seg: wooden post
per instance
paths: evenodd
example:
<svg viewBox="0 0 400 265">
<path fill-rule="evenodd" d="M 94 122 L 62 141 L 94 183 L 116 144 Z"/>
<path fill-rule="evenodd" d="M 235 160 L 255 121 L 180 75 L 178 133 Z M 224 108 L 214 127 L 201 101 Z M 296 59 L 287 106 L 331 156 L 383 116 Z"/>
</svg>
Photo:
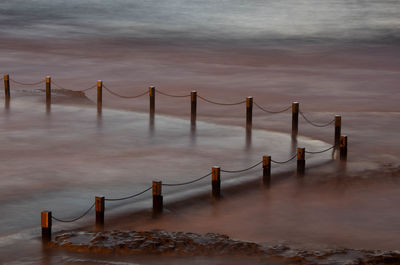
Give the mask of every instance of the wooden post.
<svg viewBox="0 0 400 265">
<path fill-rule="evenodd" d="M 45 81 L 46 79 L 46 105 L 50 105 L 51 103 L 51 78 L 50 76 L 46 76 Z"/>
<path fill-rule="evenodd" d="M 162 213 L 163 209 L 163 205 L 162 186 L 162 182 L 160 181 L 153 181 L 152 184 L 153 203 L 153 216 L 156 216 Z"/>
<path fill-rule="evenodd" d="M 213 167 L 212 168 L 212 198 L 217 199 L 218 199 L 221 197 L 220 186 L 220 168 L 219 166 L 215 166 Z"/>
<path fill-rule="evenodd" d="M 271 156 L 263 156 L 263 164 L 262 162 L 263 168 L 263 184 L 266 186 L 270 186 L 271 176 Z"/>
<path fill-rule="evenodd" d="M 42 211 L 41 214 L 41 219 L 42 237 L 42 242 L 46 243 L 50 241 L 51 241 L 51 237 L 52 231 L 51 233 L 52 227 L 52 212 L 50 211 Z"/>
<path fill-rule="evenodd" d="M 336 149 L 339 148 L 340 144 L 341 130 L 341 116 L 339 115 L 335 115 L 335 129 L 334 144 Z"/>
<path fill-rule="evenodd" d="M 297 176 L 301 176 L 300 177 L 304 176 L 305 170 L 305 148 L 298 148 L 297 151 Z"/>
<path fill-rule="evenodd" d="M 293 102 L 292 105 L 292 138 L 297 138 L 298 132 L 298 125 L 299 107 L 299 103 L 297 102 Z"/>
<path fill-rule="evenodd" d="M 340 160 L 342 161 L 346 161 L 347 159 L 347 151 L 348 141 L 348 137 L 344 135 L 345 136 L 340 136 Z"/>
<path fill-rule="evenodd" d="M 98 114 L 101 114 L 102 110 L 102 90 L 103 82 L 102 80 L 98 80 L 97 83 L 97 106 Z"/>
<path fill-rule="evenodd" d="M 96 228 L 99 229 L 103 229 L 104 227 L 104 221 L 105 203 L 105 198 L 104 196 L 98 197 L 100 196 L 96 196 L 95 198 L 95 202 L 96 220 Z"/>
<path fill-rule="evenodd" d="M 3 76 L 4 83 L 5 97 L 5 101 L 8 102 L 10 101 L 10 88 L 9 75 L 7 74 Z"/>
<path fill-rule="evenodd" d="M 155 88 L 156 87 L 153 86 L 149 87 L 149 91 L 150 107 L 150 115 L 153 119 L 154 118 L 155 112 Z"/>
<path fill-rule="evenodd" d="M 246 98 L 246 128 L 247 130 L 251 130 L 252 128 L 252 119 L 253 101 L 253 97 L 250 96 Z"/>
<path fill-rule="evenodd" d="M 196 127 L 196 123 L 197 105 L 197 93 L 196 91 L 192 91 L 191 94 L 191 128 L 195 128 Z"/>
</svg>

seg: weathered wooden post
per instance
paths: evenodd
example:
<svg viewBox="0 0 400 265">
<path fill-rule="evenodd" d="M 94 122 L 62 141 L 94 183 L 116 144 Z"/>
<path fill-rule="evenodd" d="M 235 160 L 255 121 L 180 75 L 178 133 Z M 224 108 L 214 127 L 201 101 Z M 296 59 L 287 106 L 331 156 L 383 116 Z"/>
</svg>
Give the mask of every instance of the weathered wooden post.
<svg viewBox="0 0 400 265">
<path fill-rule="evenodd" d="M 304 176 L 305 172 L 305 148 L 298 148 L 297 151 L 297 176 L 301 177 Z"/>
<path fill-rule="evenodd" d="M 253 102 L 253 98 L 254 97 L 250 96 L 246 98 L 246 128 L 248 131 L 252 129 L 252 118 Z"/>
<path fill-rule="evenodd" d="M 9 102 L 10 100 L 10 86 L 9 75 L 7 74 L 3 76 L 4 83 L 5 99 L 6 102 Z"/>
<path fill-rule="evenodd" d="M 51 103 L 51 78 L 50 76 L 46 76 L 45 80 L 46 82 L 46 104 L 48 107 Z"/>
<path fill-rule="evenodd" d="M 196 91 L 192 91 L 191 94 L 191 127 L 192 129 L 196 127 L 196 123 L 197 105 L 197 93 Z"/>
<path fill-rule="evenodd" d="M 263 166 L 263 184 L 266 186 L 270 186 L 271 176 L 271 156 L 263 156 L 262 164 Z"/>
<path fill-rule="evenodd" d="M 97 108 L 98 114 L 101 114 L 102 110 L 102 90 L 103 82 L 102 80 L 98 80 L 97 83 Z"/>
<path fill-rule="evenodd" d="M 50 241 L 51 241 L 52 227 L 52 212 L 50 211 L 42 211 L 41 214 L 41 219 L 42 237 L 42 242 L 46 243 Z"/>
<path fill-rule="evenodd" d="M 340 160 L 342 161 L 346 161 L 347 159 L 347 151 L 348 141 L 348 137 L 345 135 L 340 137 Z"/>
<path fill-rule="evenodd" d="M 217 199 L 218 199 L 221 197 L 220 186 L 220 168 L 219 166 L 215 166 L 213 167 L 212 168 L 212 198 Z"/>
<path fill-rule="evenodd" d="M 96 220 L 96 228 L 99 229 L 103 229 L 104 227 L 104 221 L 105 203 L 105 197 L 103 196 L 96 196 L 95 198 L 95 202 Z"/>
<path fill-rule="evenodd" d="M 299 108 L 299 103 L 297 102 L 293 102 L 292 105 L 292 138 L 297 138 L 298 132 L 298 126 Z"/>
<path fill-rule="evenodd" d="M 160 181 L 153 181 L 152 184 L 153 203 L 153 216 L 156 216 L 162 213 L 163 209 L 163 205 L 162 186 L 162 182 Z"/>
<path fill-rule="evenodd" d="M 153 119 L 154 118 L 155 112 L 155 88 L 156 87 L 153 86 L 149 87 L 149 91 L 150 107 L 150 115 Z"/>
<path fill-rule="evenodd" d="M 341 129 L 341 116 L 339 115 L 335 115 L 335 127 L 334 144 L 336 149 L 338 149 L 340 145 Z"/>
</svg>

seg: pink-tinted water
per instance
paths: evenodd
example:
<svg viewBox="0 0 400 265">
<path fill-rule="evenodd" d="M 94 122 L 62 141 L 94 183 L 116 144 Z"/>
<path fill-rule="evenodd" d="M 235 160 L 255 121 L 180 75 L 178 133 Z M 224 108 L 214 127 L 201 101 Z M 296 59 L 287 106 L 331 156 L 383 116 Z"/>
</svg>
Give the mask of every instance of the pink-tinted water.
<svg viewBox="0 0 400 265">
<path fill-rule="evenodd" d="M 396 45 L 355 46 L 303 45 L 294 48 L 244 47 L 233 46 L 225 48 L 201 46 L 186 47 L 164 44 L 107 42 L 94 44 L 83 41 L 74 43 L 56 42 L 44 44 L 37 41 L 22 43 L 3 41 L 1 45 L 2 72 L 8 72 L 15 80 L 31 82 L 50 74 L 54 81 L 68 88 L 77 90 L 93 85 L 97 79 L 102 79 L 109 88 L 126 95 L 141 93 L 150 85 L 172 94 L 187 94 L 194 88 L 201 95 L 224 102 L 240 101 L 251 94 L 260 105 L 273 109 L 285 107 L 295 100 L 300 102 L 301 108 L 312 120 L 322 122 L 332 119 L 334 114 L 341 114 L 343 121 L 342 133 L 349 135 L 349 160 L 345 169 L 335 164 L 314 169 L 301 182 L 291 176 L 275 183 L 270 190 L 259 189 L 234 195 L 214 205 L 196 205 L 174 208 L 161 220 L 135 220 L 118 224 L 122 228 L 144 229 L 161 228 L 205 233 L 212 232 L 225 233 L 235 238 L 271 244 L 283 241 L 305 248 L 332 247 L 338 246 L 355 248 L 398 249 L 400 215 L 397 210 L 400 196 L 399 173 L 400 143 L 397 136 L 400 128 L 399 50 Z M 239 107 L 223 108 L 198 101 L 199 120 L 209 123 L 244 126 L 243 109 Z M 255 109 L 253 125 L 256 129 L 290 132 L 290 114 L 269 115 Z M 157 94 L 157 113 L 188 119 L 189 111 L 189 100 L 167 98 Z M 145 113 L 148 109 L 147 100 L 126 100 L 104 94 L 105 107 L 132 110 Z M 301 120 L 299 134 L 332 143 L 333 128 L 322 129 L 314 128 Z M 190 163 L 190 136 L 184 144 L 173 149 L 173 154 Z M 31 243 L 26 253 L 31 253 L 18 261 L 30 264 L 44 260 Z M 73 263 L 67 254 L 62 254 L 55 259 L 65 263 Z M 33 121 L 20 129 L 32 134 Z M 1 256 L 10 261 L 7 247 L 2 249 Z M 11 191 L 2 191 L 6 199 L 13 198 Z M 183 128 L 170 128 L 169 135 L 173 135 Z M 63 127 L 71 129 L 71 138 L 73 142 L 73 122 Z M 90 100 L 95 100 L 95 90 L 87 93 Z M 232 140 L 232 144 L 244 148 L 245 144 Z M 37 188 L 43 192 L 50 183 Z M 118 134 L 122 129 L 116 126 L 114 133 Z M 214 160 L 204 153 L 207 162 Z M 204 139 L 204 145 L 213 139 Z M 62 182 L 54 185 L 71 185 Z M 117 156 L 120 150 L 113 150 Z M 82 167 L 88 164 L 84 161 Z"/>
</svg>

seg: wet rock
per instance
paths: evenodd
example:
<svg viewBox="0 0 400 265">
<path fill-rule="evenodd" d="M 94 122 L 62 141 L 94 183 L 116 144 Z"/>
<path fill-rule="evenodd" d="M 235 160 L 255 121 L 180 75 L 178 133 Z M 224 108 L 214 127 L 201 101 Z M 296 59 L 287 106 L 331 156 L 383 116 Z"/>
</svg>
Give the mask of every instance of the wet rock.
<svg viewBox="0 0 400 265">
<path fill-rule="evenodd" d="M 279 260 L 281 264 L 307 264 L 330 265 L 377 265 L 400 264 L 400 253 L 393 251 L 375 251 L 344 249 L 333 249 L 313 251 L 294 249 L 282 244 L 269 247 L 263 247 L 256 243 L 233 240 L 226 235 L 222 235 L 210 233 L 203 235 L 192 233 L 174 232 L 170 232 L 159 230 L 152 230 L 150 231 L 116 231 L 94 232 L 70 232 L 62 233 L 56 236 L 54 241 L 49 244 L 53 247 L 80 252 L 107 253 L 132 254 L 160 254 L 181 256 L 228 255 L 238 255 L 253 256 L 264 259 L 270 259 Z"/>
</svg>

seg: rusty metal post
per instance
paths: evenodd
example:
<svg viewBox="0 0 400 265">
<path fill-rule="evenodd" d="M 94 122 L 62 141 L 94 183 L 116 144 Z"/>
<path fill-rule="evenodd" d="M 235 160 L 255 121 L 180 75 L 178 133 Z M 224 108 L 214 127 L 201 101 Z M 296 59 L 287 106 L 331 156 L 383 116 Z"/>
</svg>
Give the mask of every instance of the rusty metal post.
<svg viewBox="0 0 400 265">
<path fill-rule="evenodd" d="M 42 242 L 46 243 L 50 241 L 51 241 L 52 227 L 52 212 L 50 211 L 42 211 L 41 214 L 41 219 L 42 237 Z"/>
<path fill-rule="evenodd" d="M 221 193 L 220 182 L 221 184 L 220 175 L 220 168 L 219 166 L 216 166 L 212 167 L 212 198 L 217 199 L 218 199 L 221 197 Z"/>
<path fill-rule="evenodd" d="M 338 149 L 340 144 L 341 130 L 341 116 L 339 115 L 335 115 L 335 127 L 334 142 L 335 148 Z"/>
<path fill-rule="evenodd" d="M 45 80 L 46 82 L 46 104 L 48 107 L 51 103 L 51 78 L 50 76 L 46 76 Z"/>
<path fill-rule="evenodd" d="M 340 137 L 340 160 L 342 161 L 346 161 L 347 159 L 347 153 L 348 141 L 348 137 L 345 135 Z"/>
<path fill-rule="evenodd" d="M 299 103 L 297 102 L 293 102 L 292 105 L 292 138 L 297 138 L 298 132 L 298 126 L 299 108 Z"/>
<path fill-rule="evenodd" d="M 104 227 L 104 221 L 105 203 L 105 197 L 103 196 L 96 196 L 95 198 L 95 202 L 96 220 L 96 228 L 99 229 L 103 229 Z"/>
<path fill-rule="evenodd" d="M 162 186 L 162 182 L 160 181 L 153 181 L 152 184 L 153 203 L 153 216 L 156 216 L 162 213 L 163 211 L 163 205 Z"/>
<path fill-rule="evenodd" d="M 252 128 L 252 118 L 253 102 L 253 98 L 254 97 L 250 96 L 246 98 L 246 130 L 250 131 Z"/>
<path fill-rule="evenodd" d="M 154 118 L 155 112 L 155 88 L 156 87 L 153 86 L 149 87 L 149 91 L 150 107 L 150 115 L 153 119 Z"/>
<path fill-rule="evenodd" d="M 3 76 L 4 83 L 5 99 L 5 100 L 7 104 L 10 100 L 10 86 L 9 75 L 7 74 Z"/>
<path fill-rule="evenodd" d="M 263 168 L 263 184 L 266 186 L 270 186 L 271 178 L 271 156 L 263 156 L 262 164 Z"/>
<path fill-rule="evenodd" d="M 98 80 L 97 83 L 97 108 L 98 114 L 101 114 L 102 112 L 102 90 L 103 82 L 102 80 Z"/>
<path fill-rule="evenodd" d="M 197 107 L 197 93 L 196 91 L 192 91 L 191 94 L 191 127 L 192 129 L 196 127 L 196 123 Z"/>
<path fill-rule="evenodd" d="M 301 177 L 304 176 L 305 172 L 305 148 L 297 148 L 297 176 Z"/>
</svg>

